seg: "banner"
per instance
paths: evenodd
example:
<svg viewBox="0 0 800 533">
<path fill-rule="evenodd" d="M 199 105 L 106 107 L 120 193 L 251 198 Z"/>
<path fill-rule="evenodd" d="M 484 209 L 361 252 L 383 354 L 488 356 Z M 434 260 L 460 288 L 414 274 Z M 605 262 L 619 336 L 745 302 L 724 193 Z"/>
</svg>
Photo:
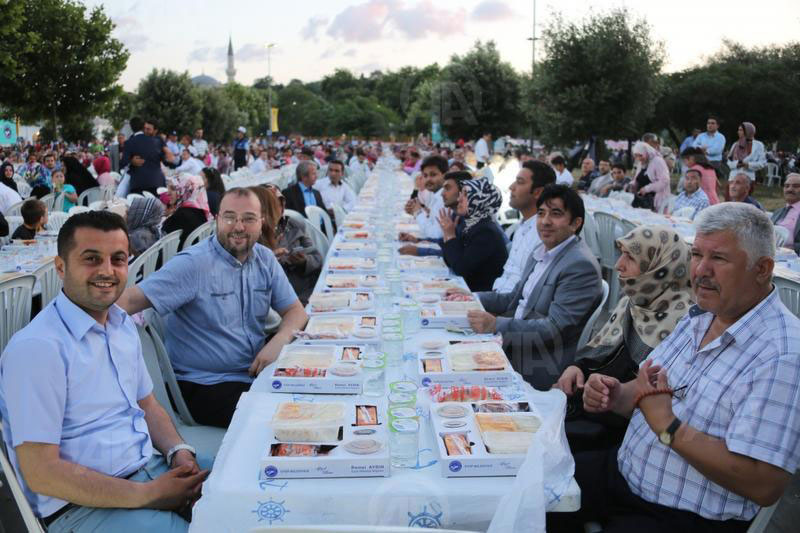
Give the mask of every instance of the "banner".
<svg viewBox="0 0 800 533">
<path fill-rule="evenodd" d="M 278 115 L 279 109 L 276 107 L 271 107 L 270 128 L 271 132 L 279 132 L 278 123 Z"/>
<path fill-rule="evenodd" d="M 11 145 L 15 144 L 17 140 L 16 127 L 16 123 L 6 120 L 0 120 L 0 145 Z"/>
</svg>

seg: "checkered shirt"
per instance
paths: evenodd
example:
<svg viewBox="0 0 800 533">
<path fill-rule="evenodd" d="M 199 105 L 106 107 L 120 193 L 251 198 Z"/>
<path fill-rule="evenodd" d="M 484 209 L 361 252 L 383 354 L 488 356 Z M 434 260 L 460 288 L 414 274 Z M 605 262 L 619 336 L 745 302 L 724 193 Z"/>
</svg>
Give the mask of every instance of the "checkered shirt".
<svg viewBox="0 0 800 533">
<path fill-rule="evenodd" d="M 675 388 L 687 385 L 686 395 L 681 399 L 673 397 L 673 411 L 678 418 L 697 430 L 722 440 L 729 451 L 763 461 L 794 474 L 800 460 L 800 321 L 779 300 L 777 289 L 769 295 L 717 338 L 702 349 L 698 348 L 714 316 L 694 306 L 673 331 L 648 357 L 667 369 L 670 385 Z M 635 410 L 618 454 L 618 468 L 633 492 L 648 501 L 670 507 L 690 511 L 712 520 L 751 520 L 760 509 L 757 504 L 707 479 L 672 449 L 661 444 L 639 410 Z"/>
<path fill-rule="evenodd" d="M 709 200 L 706 194 L 703 190 L 698 188 L 693 194 L 689 195 L 683 190 L 676 198 L 673 208 L 673 212 L 681 208 L 688 207 L 694 208 L 694 213 L 693 218 L 702 210 L 710 206 Z"/>
</svg>

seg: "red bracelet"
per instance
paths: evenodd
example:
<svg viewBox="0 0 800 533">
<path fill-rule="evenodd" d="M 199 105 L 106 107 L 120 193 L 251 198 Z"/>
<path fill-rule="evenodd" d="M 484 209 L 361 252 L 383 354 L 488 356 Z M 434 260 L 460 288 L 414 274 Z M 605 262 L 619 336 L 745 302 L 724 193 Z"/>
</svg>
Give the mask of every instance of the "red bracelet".
<svg viewBox="0 0 800 533">
<path fill-rule="evenodd" d="M 673 394 L 673 388 L 657 388 L 652 390 L 639 393 L 636 397 L 634 401 L 634 409 L 639 407 L 638 406 L 642 399 L 648 396 L 664 394 L 669 394 L 671 397 Z"/>
</svg>

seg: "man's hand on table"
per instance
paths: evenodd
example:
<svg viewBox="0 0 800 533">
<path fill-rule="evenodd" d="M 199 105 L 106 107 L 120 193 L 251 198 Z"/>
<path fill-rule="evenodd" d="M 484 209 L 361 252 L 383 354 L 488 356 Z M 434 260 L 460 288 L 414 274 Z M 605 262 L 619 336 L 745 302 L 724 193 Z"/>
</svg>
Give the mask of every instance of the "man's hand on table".
<svg viewBox="0 0 800 533">
<path fill-rule="evenodd" d="M 249 375 L 256 378 L 264 368 L 270 364 L 276 359 L 284 345 L 288 343 L 290 339 L 281 340 L 276 333 L 270 340 L 258 353 L 255 358 L 249 369 Z"/>
<path fill-rule="evenodd" d="M 402 255 L 409 255 L 416 256 L 418 255 L 418 251 L 417 247 L 411 244 L 401 246 L 398 250 L 398 252 Z"/>
<path fill-rule="evenodd" d="M 466 314 L 471 328 L 477 333 L 494 333 L 496 330 L 496 317 L 488 312 L 476 310 L 471 310 Z"/>
<path fill-rule="evenodd" d="M 461 288 L 453 287 L 454 288 L 450 288 L 446 289 L 445 293 L 445 297 L 456 294 L 472 294 L 469 290 Z"/>
<path fill-rule="evenodd" d="M 400 232 L 398 238 L 399 241 L 406 242 L 417 243 L 420 239 L 409 233 L 405 232 Z"/>
</svg>

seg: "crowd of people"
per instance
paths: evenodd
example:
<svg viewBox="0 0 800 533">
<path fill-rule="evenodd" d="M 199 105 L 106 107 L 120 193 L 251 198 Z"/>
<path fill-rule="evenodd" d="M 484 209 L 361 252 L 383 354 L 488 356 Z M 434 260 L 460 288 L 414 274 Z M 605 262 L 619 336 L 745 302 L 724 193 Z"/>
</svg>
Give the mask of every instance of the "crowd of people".
<svg viewBox="0 0 800 533">
<path fill-rule="evenodd" d="M 212 458 L 197 456 L 155 399 L 132 316 L 149 308 L 166 317 L 166 347 L 185 402 L 197 423 L 227 428 L 241 394 L 307 322 L 305 306 L 325 261 L 302 223 L 285 212 L 315 206 L 329 213 L 352 210 L 357 198 L 346 177 L 367 174 L 379 158 L 393 158 L 416 184 L 403 209 L 419 225 L 419 233 L 401 233 L 399 254 L 439 256 L 467 285 L 480 302 L 484 310 L 468 312 L 469 325 L 475 333 L 498 333 L 514 369 L 537 390 L 560 389 L 570 398 L 565 430 L 575 459 L 575 476 L 582 491 L 580 512 L 548 514 L 548 531 L 582 531 L 584 521 L 600 521 L 606 531 L 674 530 L 745 531 L 758 510 L 777 501 L 800 462 L 800 321 L 781 302 L 772 280 L 776 249 L 773 224 L 787 229 L 785 245 L 800 252 L 800 174 L 788 174 L 783 188 L 786 206 L 768 216 L 752 196 L 756 173 L 766 164 L 763 144 L 754 139 L 755 126 L 743 121 L 737 141 L 728 148 L 713 116 L 704 133 L 697 132 L 681 146 L 679 165 L 651 133 L 632 145 L 633 169 L 618 161 L 584 159 L 575 178 L 562 154 L 492 154 L 490 134 L 451 149 L 429 143 L 302 143 L 286 140 L 265 147 L 249 140 L 241 127 L 231 150 L 207 144 L 200 129 L 178 142 L 175 133 L 162 140 L 152 123 L 132 118 L 133 137 L 118 142 L 117 157 L 130 193 L 150 193 L 132 200 L 124 217 L 103 209 L 70 216 L 59 232 L 56 265 L 64 290 L 9 342 L 0 361 L 0 404 L 6 447 L 32 506 L 51 531 L 133 528 L 183 532 Z M 614 193 L 631 193 L 633 206 L 693 218 L 697 234 L 691 246 L 670 227 L 643 225 L 615 240 L 621 255 L 615 267 L 623 295 L 584 347 L 578 339 L 603 296 L 601 265 L 582 237 L 586 218 L 585 195 L 608 196 Z M 40 166 L 33 155 L 19 168 L 5 158 L 0 187 L 11 188 L 19 174 L 31 188 L 14 238 L 32 238 L 47 225 L 47 207 L 41 199 L 54 190 L 75 196 L 91 180 L 116 171 L 113 157 L 96 156 L 90 173 L 81 154 L 46 155 Z M 214 218 L 217 233 L 178 254 L 138 284 L 126 289 L 128 261 L 170 232 L 181 230 L 183 236 Z M 291 164 L 295 182 L 282 190 L 270 184 L 226 190 L 220 175 L 244 168 L 259 175 Z M 511 241 L 497 219 L 504 202 L 519 215 Z M 277 331 L 264 330 L 270 309 L 282 316 Z M 729 181 L 729 190 L 718 193 L 720 177 Z M 513 171 L 505 192 L 497 186 Z"/>
</svg>

